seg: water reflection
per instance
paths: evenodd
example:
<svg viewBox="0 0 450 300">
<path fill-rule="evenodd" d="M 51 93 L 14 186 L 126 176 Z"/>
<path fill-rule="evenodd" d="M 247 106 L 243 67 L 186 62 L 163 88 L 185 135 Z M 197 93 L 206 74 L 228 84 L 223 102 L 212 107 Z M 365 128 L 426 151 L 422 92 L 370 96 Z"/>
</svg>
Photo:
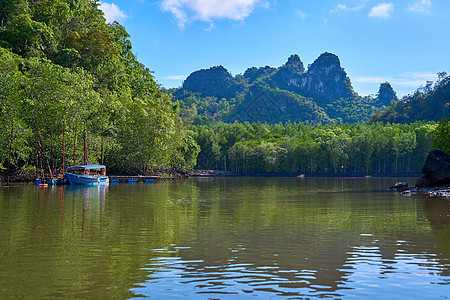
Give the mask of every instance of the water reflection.
<svg viewBox="0 0 450 300">
<path fill-rule="evenodd" d="M 258 180 L 241 182 L 245 187 L 233 186 L 233 190 L 228 191 L 229 181 L 204 184 L 204 180 L 195 183 L 196 197 L 188 199 L 177 199 L 172 205 L 201 207 L 200 219 L 187 230 L 180 229 L 178 242 L 159 249 L 151 249 L 155 256 L 143 269 L 149 273 L 149 279 L 132 290 L 137 296 L 156 298 L 186 296 L 192 298 L 246 298 L 250 296 L 294 298 L 324 297 L 329 298 L 360 298 L 364 297 L 417 298 L 419 289 L 414 285 L 418 283 L 429 298 L 437 298 L 446 294 L 442 285 L 448 285 L 448 254 L 439 252 L 436 248 L 425 218 L 416 216 L 420 203 L 398 195 L 384 192 L 370 184 L 357 187 L 359 191 L 352 188 L 353 182 L 345 181 L 319 188 L 316 181 L 306 182 L 299 193 L 296 184 L 265 182 L 262 186 Z M 242 196 L 243 192 L 253 194 L 252 200 Z"/>
<path fill-rule="evenodd" d="M 64 220 L 64 208 L 65 198 L 68 197 L 72 203 L 72 225 L 75 226 L 76 212 L 76 203 L 82 198 L 81 234 L 82 240 L 84 237 L 86 222 L 86 218 L 101 218 L 105 209 L 106 197 L 106 192 L 108 188 L 108 185 L 89 186 L 73 185 L 69 185 L 67 186 L 61 186 L 60 190 L 61 196 L 61 207 L 62 211 L 61 218 L 61 228 L 63 228 Z"/>
<path fill-rule="evenodd" d="M 0 188 L 0 285 L 0 299 L 35 298 L 155 298 L 177 298 L 183 296 L 198 299 L 246 298 L 250 297 L 299 299 L 310 298 L 391 298 L 438 298 L 448 296 L 450 245 L 449 202 L 414 195 L 407 197 L 385 191 L 397 179 L 309 179 L 280 178 L 274 179 L 227 178 L 223 179 L 162 182 L 151 185 L 142 184 L 89 187 L 61 187 L 41 189 L 31 186 Z"/>
</svg>

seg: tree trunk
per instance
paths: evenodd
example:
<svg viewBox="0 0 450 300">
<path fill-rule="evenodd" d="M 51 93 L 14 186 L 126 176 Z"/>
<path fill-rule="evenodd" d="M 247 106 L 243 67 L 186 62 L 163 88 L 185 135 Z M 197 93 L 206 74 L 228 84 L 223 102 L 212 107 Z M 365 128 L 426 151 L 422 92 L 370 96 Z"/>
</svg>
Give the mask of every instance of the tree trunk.
<svg viewBox="0 0 450 300">
<path fill-rule="evenodd" d="M 84 165 L 87 165 L 88 158 L 87 157 L 87 152 L 86 135 L 86 122 L 84 122 L 84 132 L 83 137 L 84 141 L 83 156 Z"/>
<path fill-rule="evenodd" d="M 73 157 L 73 164 L 75 167 L 76 163 L 76 147 L 77 131 L 77 121 L 76 119 L 75 129 L 74 138 L 74 142 Z"/>
<path fill-rule="evenodd" d="M 9 186 L 11 171 L 10 167 L 11 163 L 11 159 L 12 147 L 14 131 L 14 116 L 12 118 L 11 127 L 10 142 L 9 149 L 8 164 L 7 166 L 8 170 L 7 183 Z"/>
<path fill-rule="evenodd" d="M 66 120 L 64 116 L 63 127 L 63 132 L 62 145 L 63 149 L 62 164 L 62 170 L 63 168 L 62 173 L 64 177 L 65 169 L 65 130 Z"/>
<path fill-rule="evenodd" d="M 46 161 L 48 169 L 49 169 L 50 177 L 52 180 L 53 178 L 53 173 L 51 169 L 50 164 L 46 155 L 42 139 L 39 129 L 36 123 L 33 114 L 33 122 L 35 126 L 37 135 L 38 137 L 38 144 L 40 144 L 40 148 L 42 149 L 42 153 Z"/>
<path fill-rule="evenodd" d="M 101 163 L 103 166 L 104 162 L 104 124 L 102 121 L 102 131 L 101 136 L 102 134 L 101 149 Z"/>
</svg>

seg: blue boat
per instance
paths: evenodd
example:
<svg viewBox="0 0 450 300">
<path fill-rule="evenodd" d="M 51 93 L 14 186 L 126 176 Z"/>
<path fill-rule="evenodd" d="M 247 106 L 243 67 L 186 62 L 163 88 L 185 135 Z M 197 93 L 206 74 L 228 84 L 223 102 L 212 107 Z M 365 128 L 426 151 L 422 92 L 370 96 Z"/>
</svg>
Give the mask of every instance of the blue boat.
<svg viewBox="0 0 450 300">
<path fill-rule="evenodd" d="M 73 185 L 93 185 L 108 184 L 110 179 L 106 176 L 106 166 L 102 165 L 78 165 L 67 168 L 65 174 L 65 178 Z"/>
</svg>

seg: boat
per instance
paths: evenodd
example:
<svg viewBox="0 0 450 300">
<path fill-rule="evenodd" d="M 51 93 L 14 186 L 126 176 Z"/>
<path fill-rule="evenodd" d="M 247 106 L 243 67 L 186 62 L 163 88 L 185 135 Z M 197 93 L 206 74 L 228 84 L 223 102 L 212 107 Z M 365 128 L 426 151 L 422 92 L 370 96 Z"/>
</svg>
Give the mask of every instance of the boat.
<svg viewBox="0 0 450 300">
<path fill-rule="evenodd" d="M 63 178 L 65 177 L 61 175 L 57 175 L 56 178 L 45 180 L 45 183 L 51 185 L 63 185 L 67 184 L 67 179 Z"/>
<path fill-rule="evenodd" d="M 109 183 L 109 179 L 106 175 L 106 166 L 102 165 L 75 165 L 77 166 L 72 166 L 66 169 L 65 178 L 73 185 L 96 185 L 105 184 Z"/>
</svg>

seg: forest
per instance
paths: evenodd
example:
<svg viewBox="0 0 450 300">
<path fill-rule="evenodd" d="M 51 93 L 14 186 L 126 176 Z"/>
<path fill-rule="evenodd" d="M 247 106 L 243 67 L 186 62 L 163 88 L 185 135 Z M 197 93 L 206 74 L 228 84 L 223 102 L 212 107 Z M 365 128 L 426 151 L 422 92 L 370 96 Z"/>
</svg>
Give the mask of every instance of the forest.
<svg viewBox="0 0 450 300">
<path fill-rule="evenodd" d="M 226 85 L 239 79 L 239 75 L 234 79 L 222 68 L 214 69 L 217 79 L 232 95 L 226 99 L 216 95 L 204 97 L 188 92 L 179 100 L 157 84 L 150 70 L 138 61 L 133 52 L 129 34 L 118 22 L 106 23 L 97 1 L 81 0 L 5 0 L 0 2 L 0 175 L 29 174 L 29 180 L 39 173 L 53 174 L 70 165 L 101 163 L 107 165 L 110 173 L 167 174 L 193 169 L 209 169 L 230 171 L 241 174 L 381 174 L 405 172 L 419 173 L 430 147 L 439 147 L 449 152 L 449 95 L 450 77 L 445 73 L 440 73 L 440 79 L 434 86 L 430 83 L 405 100 L 394 101 L 385 112 L 381 111 L 367 123 L 356 122 L 361 119 L 368 120 L 375 111 L 365 98 L 357 97 L 356 103 L 328 98 L 324 111 L 311 100 L 280 89 L 284 76 L 307 76 L 300 60 L 294 56 L 276 72 L 272 69 L 252 69 L 240 79 L 250 82 L 253 77 L 268 80 L 266 85 L 254 85 L 255 90 L 261 93 L 260 102 L 251 101 L 269 106 L 276 102 L 294 103 L 299 109 L 298 115 L 316 119 L 312 122 L 285 119 L 281 122 L 246 121 L 247 114 L 238 122 L 224 123 L 208 116 L 216 112 L 229 116 L 240 105 L 233 96 L 240 93 L 239 86 L 234 83 L 231 87 Z M 346 74 L 339 68 L 343 92 L 352 94 Z M 325 52 L 321 57 L 339 66 L 338 57 Z M 337 107 L 341 107 L 331 119 L 326 116 Z M 368 106 L 358 112 L 351 108 Z M 266 73 L 273 77 L 264 77 Z"/>
<path fill-rule="evenodd" d="M 178 115 L 178 106 L 157 85 L 149 69 L 140 63 L 132 52 L 130 37 L 123 26 L 116 22 L 107 25 L 96 1 L 82 0 L 50 0 L 32 1 L 0 1 L 0 169 L 33 172 L 44 170 L 48 173 L 53 173 L 62 168 L 64 158 L 65 165 L 89 163 L 104 163 L 112 172 L 149 172 L 159 170 L 190 169 L 195 165 L 198 147 Z"/>
<path fill-rule="evenodd" d="M 285 175 L 304 174 L 313 174 L 336 175 L 340 174 L 355 175 L 413 173 L 420 173 L 428 152 L 433 146 L 449 150 L 449 119 L 437 123 L 420 121 L 408 124 L 383 124 L 379 122 L 371 124 L 306 125 L 302 123 L 281 123 L 272 125 L 258 123 L 219 123 L 211 125 L 195 125 L 191 126 L 195 138 L 201 149 L 198 158 L 197 168 L 220 170 L 248 174 L 281 174 Z"/>
</svg>

